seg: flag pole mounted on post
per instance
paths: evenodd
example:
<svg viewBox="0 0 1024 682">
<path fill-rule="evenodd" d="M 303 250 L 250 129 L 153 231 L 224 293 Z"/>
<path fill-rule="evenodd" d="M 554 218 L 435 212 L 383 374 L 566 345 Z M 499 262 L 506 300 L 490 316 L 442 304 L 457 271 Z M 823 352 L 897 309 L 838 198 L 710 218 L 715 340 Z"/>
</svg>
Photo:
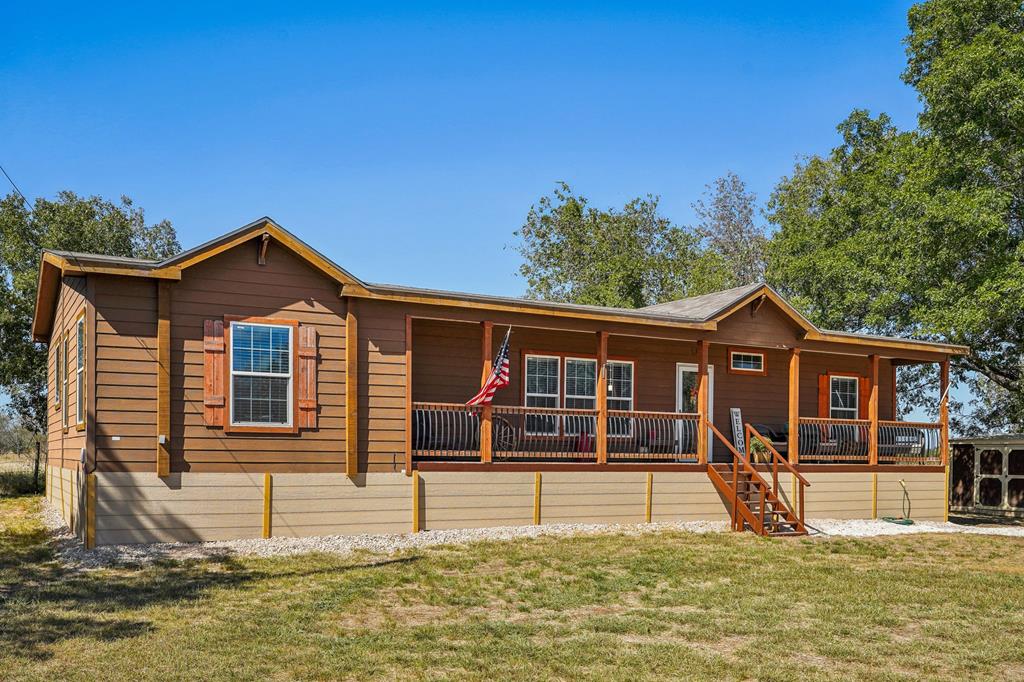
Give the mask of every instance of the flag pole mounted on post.
<svg viewBox="0 0 1024 682">
<path fill-rule="evenodd" d="M 491 323 L 485 321 L 483 333 L 483 344 L 484 374 L 480 391 L 468 401 L 466 405 L 480 407 L 479 420 L 480 429 L 479 440 L 480 462 L 491 463 L 493 449 L 492 408 L 491 403 L 497 389 L 509 384 L 509 339 L 511 331 L 510 325 L 496 358 L 491 362 Z"/>
<path fill-rule="evenodd" d="M 467 406 L 489 406 L 492 402 L 496 390 L 509 384 L 509 343 L 511 331 L 510 325 L 497 355 L 494 360 L 492 370 L 484 381 L 480 391 L 467 402 Z"/>
</svg>

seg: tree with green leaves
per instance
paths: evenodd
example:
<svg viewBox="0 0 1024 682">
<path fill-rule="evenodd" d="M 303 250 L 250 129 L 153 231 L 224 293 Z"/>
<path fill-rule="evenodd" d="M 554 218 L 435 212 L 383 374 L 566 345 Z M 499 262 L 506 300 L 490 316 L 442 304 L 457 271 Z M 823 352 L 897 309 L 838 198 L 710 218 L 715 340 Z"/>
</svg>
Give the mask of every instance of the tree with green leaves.
<svg viewBox="0 0 1024 682">
<path fill-rule="evenodd" d="M 63 191 L 53 200 L 39 199 L 29 208 L 18 194 L 11 193 L 0 201 L 0 349 L 0 388 L 10 396 L 10 406 L 24 426 L 44 434 L 46 423 L 46 351 L 44 345 L 33 342 L 30 329 L 35 301 L 41 250 L 45 248 L 129 257 L 162 259 L 181 251 L 174 229 L 168 220 L 147 225 L 143 210 L 136 207 L 128 197 L 122 197 L 119 205 L 98 197 L 80 197 L 69 191 Z"/>
<path fill-rule="evenodd" d="M 516 234 L 520 241 L 516 248 L 524 260 L 519 272 L 528 282 L 527 296 L 539 299 L 619 307 L 636 308 L 683 297 L 703 294 L 762 279 L 765 232 L 755 221 L 755 198 L 735 174 L 729 174 L 708 187 L 705 197 L 693 206 L 700 221 L 695 227 L 678 226 L 659 212 L 659 197 L 650 195 L 628 201 L 622 209 L 597 209 L 565 183 L 560 183 L 551 195 L 542 197 L 529 211 L 525 224 Z"/>
<path fill-rule="evenodd" d="M 768 279 L 819 324 L 833 328 L 912 336 L 971 346 L 972 354 L 954 360 L 954 381 L 967 382 L 976 398 L 970 411 L 956 415 L 955 426 L 965 431 L 1024 428 L 1024 78 L 1024 7 L 1019 0 L 927 0 L 909 11 L 908 65 L 902 79 L 918 90 L 923 107 L 916 131 L 898 131 L 887 116 L 856 110 L 838 127 L 842 142 L 827 156 L 804 159 L 778 185 L 768 204 L 769 219 L 779 228 L 769 246 Z M 901 399 L 922 400 L 922 392 L 901 391 Z"/>
<path fill-rule="evenodd" d="M 759 218 L 756 195 L 748 191 L 744 182 L 738 175 L 730 171 L 706 187 L 704 196 L 693 205 L 698 221 L 694 232 L 702 239 L 704 264 L 715 279 L 706 282 L 704 293 L 764 281 L 765 269 L 766 228 Z"/>
<path fill-rule="evenodd" d="M 537 299 L 617 307 L 636 308 L 687 295 L 687 271 L 697 252 L 697 239 L 660 214 L 656 196 L 632 199 L 621 209 L 602 210 L 592 207 L 584 196 L 577 194 L 565 183 L 559 183 L 552 195 L 543 197 L 530 209 L 525 223 L 515 234 L 521 240 L 516 248 L 525 261 L 519 269 L 528 286 L 527 295 Z"/>
</svg>

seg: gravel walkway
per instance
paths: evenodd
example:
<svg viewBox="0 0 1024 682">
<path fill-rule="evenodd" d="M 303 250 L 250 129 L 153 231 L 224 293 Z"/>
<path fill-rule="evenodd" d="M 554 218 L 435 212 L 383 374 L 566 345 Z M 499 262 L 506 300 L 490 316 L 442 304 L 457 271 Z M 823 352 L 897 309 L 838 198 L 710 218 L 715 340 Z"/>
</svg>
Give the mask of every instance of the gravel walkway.
<svg viewBox="0 0 1024 682">
<path fill-rule="evenodd" d="M 439 545 L 458 545 L 481 541 L 508 540 L 553 536 L 620 534 L 638 535 L 666 531 L 681 531 L 697 533 L 727 532 L 729 522 L 701 521 L 642 524 L 567 524 L 428 531 L 415 534 L 387 535 L 327 536 L 321 537 L 254 539 L 198 543 L 165 543 L 146 545 L 114 545 L 85 550 L 53 507 L 44 501 L 42 519 L 53 535 L 58 560 L 71 569 L 86 570 L 121 565 L 142 565 L 163 560 L 205 559 L 233 556 L 286 556 L 314 552 L 345 555 L 360 551 L 384 554 Z M 919 533 L 966 533 L 1024 537 L 1024 526 L 971 526 L 934 522 L 918 522 L 911 526 L 901 526 L 878 520 L 814 520 L 809 522 L 819 536 L 862 537 Z"/>
</svg>

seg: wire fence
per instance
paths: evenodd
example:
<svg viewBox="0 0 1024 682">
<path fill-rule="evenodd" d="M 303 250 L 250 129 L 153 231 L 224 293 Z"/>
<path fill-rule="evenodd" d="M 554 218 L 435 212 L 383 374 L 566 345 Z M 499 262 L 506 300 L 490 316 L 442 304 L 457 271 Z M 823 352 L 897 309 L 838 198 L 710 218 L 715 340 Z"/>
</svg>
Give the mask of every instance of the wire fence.
<svg viewBox="0 0 1024 682">
<path fill-rule="evenodd" d="M 16 496 L 42 493 L 45 488 L 46 452 L 37 441 L 36 442 L 29 445 L 25 451 L 15 452 L 7 452 L 0 455 L 0 497 Z"/>
</svg>

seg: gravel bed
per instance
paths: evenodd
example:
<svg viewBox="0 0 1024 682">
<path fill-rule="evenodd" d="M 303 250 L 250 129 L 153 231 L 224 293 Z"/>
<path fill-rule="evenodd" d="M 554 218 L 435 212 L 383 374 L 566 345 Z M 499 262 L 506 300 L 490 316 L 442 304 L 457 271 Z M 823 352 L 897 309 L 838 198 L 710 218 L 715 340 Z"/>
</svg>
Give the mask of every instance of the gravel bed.
<svg viewBox="0 0 1024 682">
<path fill-rule="evenodd" d="M 847 520 L 824 519 L 820 520 L 809 520 L 806 525 L 812 526 L 823 535 L 831 536 L 864 537 L 912 534 L 919 533 L 958 533 L 1024 537 L 1024 526 L 1016 525 L 988 525 L 984 526 L 968 525 L 930 521 L 915 521 L 913 525 L 899 525 L 880 520 Z"/>
<path fill-rule="evenodd" d="M 727 532 L 729 524 L 723 521 L 699 521 L 641 524 L 565 524 L 426 531 L 414 534 L 335 536 L 235 540 L 199 543 L 163 543 L 147 545 L 112 545 L 86 550 L 65 524 L 57 510 L 44 501 L 42 519 L 53 535 L 56 558 L 69 568 L 83 570 L 122 565 L 142 565 L 164 560 L 208 559 L 235 556 L 288 556 L 313 552 L 347 555 L 357 551 L 385 554 L 440 545 L 459 545 L 483 541 L 496 541 L 555 536 L 613 534 L 639 535 L 664 531 L 681 531 L 697 533 Z M 907 527 L 878 520 L 845 520 L 823 519 L 808 521 L 808 527 L 817 536 L 864 537 L 921 533 L 964 533 L 1024 537 L 1024 526 L 972 526 L 923 521 Z"/>
</svg>

